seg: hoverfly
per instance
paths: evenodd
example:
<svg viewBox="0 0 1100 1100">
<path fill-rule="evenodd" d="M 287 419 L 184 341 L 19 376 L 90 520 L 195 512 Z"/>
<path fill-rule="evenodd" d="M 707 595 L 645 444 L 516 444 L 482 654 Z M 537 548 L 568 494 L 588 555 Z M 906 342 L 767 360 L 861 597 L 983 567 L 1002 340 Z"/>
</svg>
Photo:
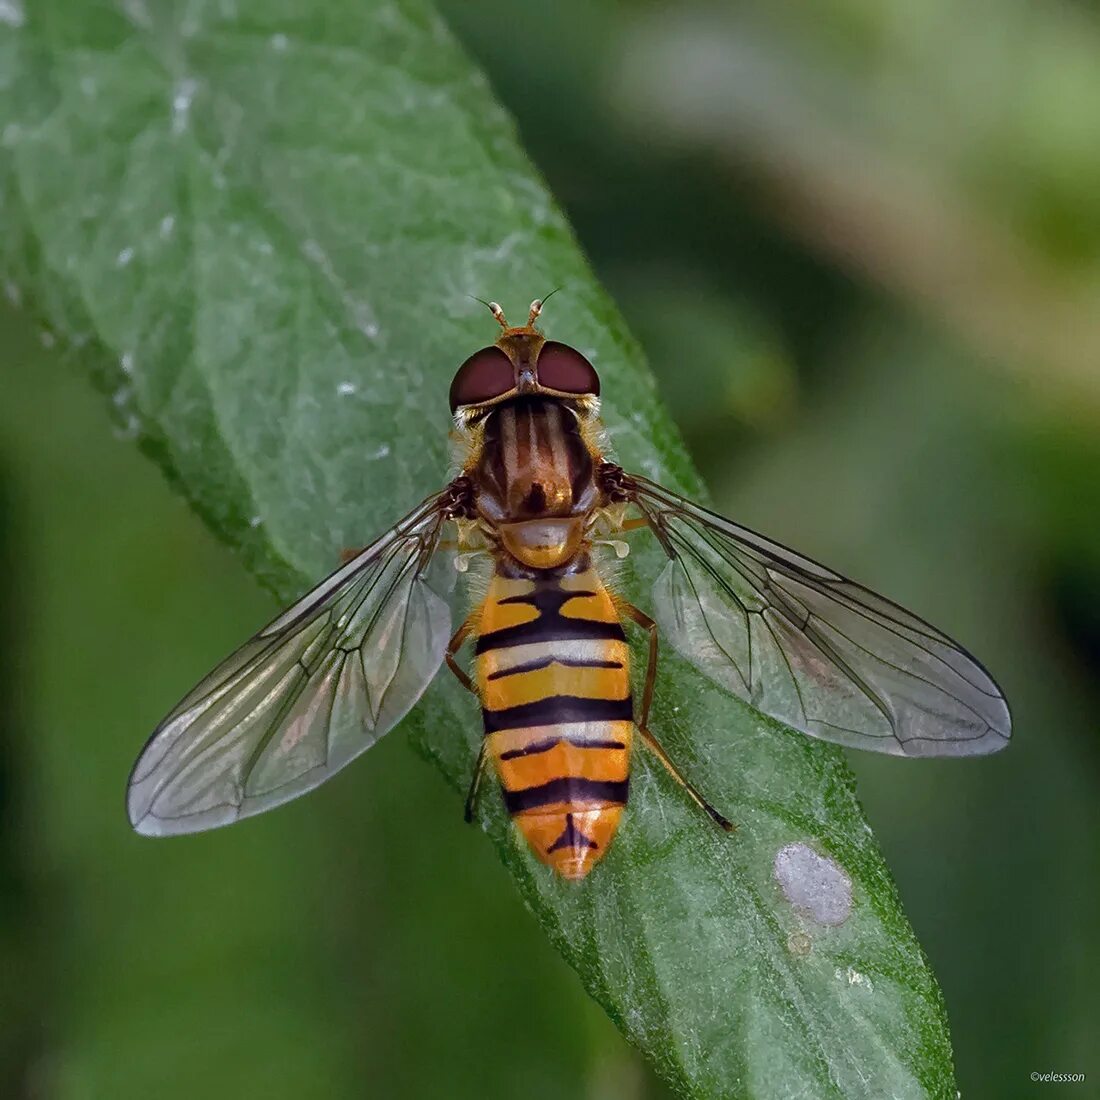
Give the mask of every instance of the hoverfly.
<svg viewBox="0 0 1100 1100">
<path fill-rule="evenodd" d="M 601 441 L 598 373 L 578 350 L 546 338 L 536 326 L 543 302 L 534 301 L 526 325 L 510 327 L 499 305 L 486 302 L 503 331 L 493 345 L 473 353 L 458 370 L 449 389 L 456 436 L 463 449 L 458 475 L 258 633 L 197 686 L 156 729 L 133 769 L 128 788 L 128 815 L 138 833 L 164 835 L 206 830 L 264 811 L 319 785 L 395 726 L 415 704 L 444 662 L 481 704 L 485 732 L 467 800 L 466 817 L 473 820 L 480 780 L 491 760 L 508 810 L 537 857 L 567 879 L 582 879 L 608 850 L 626 803 L 634 731 L 717 826 L 733 827 L 676 768 L 648 727 L 660 636 L 711 680 L 765 714 L 816 738 L 902 756 L 962 756 L 996 752 L 1010 737 L 1010 717 L 1003 695 L 986 670 L 957 643 L 909 612 L 815 562 L 610 462 Z M 636 529 L 654 536 L 669 559 L 652 590 L 652 617 L 608 590 L 595 549 Z M 427 572 L 449 531 L 460 571 L 475 553 L 490 566 L 484 597 L 452 635 L 450 609 Z M 638 712 L 633 706 L 625 625 L 629 620 L 648 633 L 648 664 Z M 472 678 L 456 658 L 468 640 L 476 654 Z"/>
</svg>

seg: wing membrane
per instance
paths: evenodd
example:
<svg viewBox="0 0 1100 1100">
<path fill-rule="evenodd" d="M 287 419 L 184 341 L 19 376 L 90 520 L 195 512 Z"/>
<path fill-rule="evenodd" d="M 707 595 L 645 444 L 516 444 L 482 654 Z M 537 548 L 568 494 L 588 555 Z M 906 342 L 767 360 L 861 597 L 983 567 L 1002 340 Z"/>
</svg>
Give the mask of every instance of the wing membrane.
<svg viewBox="0 0 1100 1100">
<path fill-rule="evenodd" d="M 665 640 L 707 676 L 760 711 L 810 735 L 849 746 L 904 756 L 955 756 L 985 754 L 1003 748 L 1010 736 L 1010 716 L 1002 693 L 981 664 L 957 643 L 913 614 L 811 560 L 684 499 L 643 477 L 628 478 L 634 501 L 653 526 L 671 559 L 654 585 L 654 614 Z"/>
<path fill-rule="evenodd" d="M 442 662 L 450 631 L 450 607 L 429 585 L 425 574 L 443 522 L 435 496 L 289 608 L 213 671 L 163 721 L 147 743 L 131 774 L 127 799 L 129 817 L 136 831 L 149 835 L 187 833 L 217 827 L 269 809 L 315 787 L 377 741 L 405 715 L 427 687 Z"/>
</svg>

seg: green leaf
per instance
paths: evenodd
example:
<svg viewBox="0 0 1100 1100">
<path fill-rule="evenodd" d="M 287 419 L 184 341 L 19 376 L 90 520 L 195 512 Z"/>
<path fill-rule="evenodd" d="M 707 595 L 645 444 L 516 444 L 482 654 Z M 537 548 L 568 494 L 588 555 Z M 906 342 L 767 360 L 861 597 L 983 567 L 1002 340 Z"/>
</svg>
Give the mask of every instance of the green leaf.
<svg viewBox="0 0 1100 1100">
<path fill-rule="evenodd" d="M 342 548 L 363 544 L 445 479 L 448 382 L 458 362 L 493 338 L 493 323 L 466 294 L 499 297 L 511 311 L 563 284 L 543 320 L 554 336 L 586 350 L 602 374 L 609 437 L 622 463 L 694 496 L 702 490 L 644 363 L 481 77 L 426 3 L 329 0 L 317 4 L 124 1 L 119 9 L 43 0 L 27 11 L 5 2 L 0 47 L 4 261 L 9 290 L 78 355 L 109 394 L 123 430 L 137 438 L 217 532 L 242 552 L 249 567 L 287 599 L 332 568 Z M 558 881 L 519 845 L 497 799 L 484 800 L 486 830 L 547 934 L 621 1029 L 684 1096 L 954 1096 L 950 1048 L 942 1002 L 860 810 L 840 751 L 777 727 L 664 654 L 653 725 L 671 754 L 740 829 L 721 835 L 647 755 L 638 754 L 630 812 L 610 855 L 583 885 Z M 460 792 L 467 783 L 479 737 L 477 707 L 445 676 L 401 729 Z M 638 545 L 620 583 L 645 608 L 661 554 Z"/>
</svg>

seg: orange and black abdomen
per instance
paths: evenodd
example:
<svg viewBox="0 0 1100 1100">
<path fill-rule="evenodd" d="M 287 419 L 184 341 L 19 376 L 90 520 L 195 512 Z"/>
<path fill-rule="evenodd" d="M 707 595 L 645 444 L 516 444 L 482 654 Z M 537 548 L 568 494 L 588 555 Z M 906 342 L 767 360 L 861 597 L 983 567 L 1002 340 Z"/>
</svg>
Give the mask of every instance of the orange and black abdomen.
<svg viewBox="0 0 1100 1100">
<path fill-rule="evenodd" d="M 582 878 L 607 851 L 627 800 L 633 719 L 627 646 L 622 626 L 610 595 L 591 568 L 576 573 L 515 579 L 495 574 L 481 611 L 477 655 L 477 675 L 489 751 L 495 762 L 508 810 L 540 859 L 567 878 Z"/>
</svg>

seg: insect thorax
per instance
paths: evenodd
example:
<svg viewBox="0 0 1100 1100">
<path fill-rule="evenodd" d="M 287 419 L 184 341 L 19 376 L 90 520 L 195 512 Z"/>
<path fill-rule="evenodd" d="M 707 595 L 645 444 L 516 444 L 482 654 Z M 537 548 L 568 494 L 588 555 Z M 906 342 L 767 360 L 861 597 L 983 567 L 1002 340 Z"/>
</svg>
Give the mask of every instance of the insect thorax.
<svg viewBox="0 0 1100 1100">
<path fill-rule="evenodd" d="M 565 402 L 539 396 L 518 398 L 493 409 L 483 421 L 477 457 L 467 471 L 477 488 L 477 510 L 483 521 L 493 528 L 505 550 L 521 563 L 536 569 L 555 569 L 571 559 L 582 546 L 588 517 L 599 500 L 594 455 L 578 415 Z"/>
<path fill-rule="evenodd" d="M 472 474 L 478 486 L 478 509 L 489 522 L 495 525 L 555 517 L 560 518 L 587 514 L 593 508 L 598 495 L 593 458 L 575 413 L 561 402 L 540 397 L 524 397 L 495 408 L 485 420 L 481 450 Z"/>
</svg>

